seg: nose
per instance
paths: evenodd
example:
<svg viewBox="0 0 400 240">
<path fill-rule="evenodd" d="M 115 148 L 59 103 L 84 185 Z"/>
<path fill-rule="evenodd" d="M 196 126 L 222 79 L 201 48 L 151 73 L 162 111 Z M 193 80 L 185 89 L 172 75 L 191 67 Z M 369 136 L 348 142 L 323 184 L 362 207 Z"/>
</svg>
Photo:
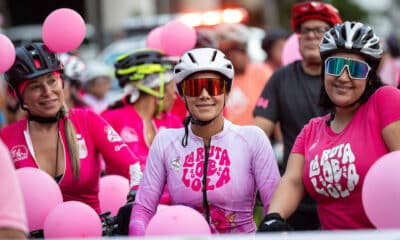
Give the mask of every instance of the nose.
<svg viewBox="0 0 400 240">
<path fill-rule="evenodd" d="M 43 94 L 47 94 L 46 95 L 50 93 L 52 89 L 51 86 L 47 85 L 48 84 L 43 84 L 42 89 Z"/>
<path fill-rule="evenodd" d="M 203 88 L 201 91 L 201 93 L 199 97 L 202 98 L 209 98 L 210 96 L 207 90 L 205 89 L 207 88 Z"/>
<path fill-rule="evenodd" d="M 343 81 L 348 81 L 350 80 L 349 69 L 347 65 L 345 65 L 343 70 L 342 71 L 342 72 L 338 78 L 338 80 Z"/>
</svg>

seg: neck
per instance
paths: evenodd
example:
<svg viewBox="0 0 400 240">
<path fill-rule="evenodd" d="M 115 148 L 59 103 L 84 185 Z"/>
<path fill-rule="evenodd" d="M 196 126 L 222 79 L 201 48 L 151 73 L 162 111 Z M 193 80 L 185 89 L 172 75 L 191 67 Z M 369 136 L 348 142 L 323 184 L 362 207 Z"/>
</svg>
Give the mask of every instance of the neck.
<svg viewBox="0 0 400 240">
<path fill-rule="evenodd" d="M 142 119 L 152 119 L 157 113 L 157 106 L 156 106 L 154 97 L 150 95 L 144 95 L 142 96 L 141 96 L 132 104 L 135 109 Z"/>
<path fill-rule="evenodd" d="M 335 116 L 332 122 L 331 123 L 331 127 L 334 132 L 341 132 L 348 124 L 351 120 L 355 113 L 358 108 L 359 105 L 355 105 L 357 106 L 341 108 L 342 107 L 336 107 L 335 114 Z"/>
<path fill-rule="evenodd" d="M 305 73 L 312 76 L 317 76 L 321 75 L 321 63 L 315 63 L 302 61 L 302 66 Z"/>
<path fill-rule="evenodd" d="M 28 123 L 30 131 L 34 131 L 39 132 L 37 131 L 43 132 L 47 132 L 55 130 L 59 129 L 58 128 L 58 123 L 41 123 L 33 121 L 28 121 Z"/>
<path fill-rule="evenodd" d="M 195 135 L 202 138 L 204 142 L 204 143 L 208 145 L 210 143 L 211 137 L 222 131 L 224 126 L 224 119 L 221 113 L 217 118 L 210 123 L 206 125 L 203 126 L 192 124 L 191 127 L 192 130 Z"/>
</svg>

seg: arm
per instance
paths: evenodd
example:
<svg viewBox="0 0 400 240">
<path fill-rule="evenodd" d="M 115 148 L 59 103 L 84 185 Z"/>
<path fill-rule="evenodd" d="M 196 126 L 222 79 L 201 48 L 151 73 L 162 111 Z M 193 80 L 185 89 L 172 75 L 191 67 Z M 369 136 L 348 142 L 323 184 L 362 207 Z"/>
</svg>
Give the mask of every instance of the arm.
<svg viewBox="0 0 400 240">
<path fill-rule="evenodd" d="M 0 239 L 27 239 L 27 237 L 23 231 L 15 229 L 7 228 L 0 228 Z"/>
<path fill-rule="evenodd" d="M 131 216 L 129 230 L 130 235 L 139 236 L 143 236 L 147 226 L 152 216 L 154 215 L 166 182 L 167 175 L 164 163 L 164 154 L 169 154 L 164 152 L 169 150 L 165 147 L 166 141 L 163 137 L 163 132 L 161 131 L 156 136 L 150 148 L 149 155 L 148 154 L 145 170 L 135 200 Z"/>
<path fill-rule="evenodd" d="M 389 151 L 393 151 L 400 150 L 400 121 L 396 121 L 386 126 L 382 131 L 382 136 L 387 147 L 388 147 Z"/>
<path fill-rule="evenodd" d="M 123 176 L 130 180 L 130 186 L 137 186 L 142 175 L 138 158 L 132 151 L 119 135 L 103 118 L 91 111 L 88 111 L 87 116 L 87 125 L 96 148 L 102 155 L 105 161 L 108 174 L 115 174 Z"/>
<path fill-rule="evenodd" d="M 25 212 L 25 208 L 23 200 L 23 196 L 20 187 L 18 183 L 17 176 L 10 157 L 8 150 L 4 144 L 0 140 L 0 211 L 0 238 L 22 238 L 20 239 L 26 238 L 25 232 L 26 234 L 28 232 L 27 221 Z"/>
<path fill-rule="evenodd" d="M 275 126 L 274 122 L 268 119 L 261 116 L 256 116 L 254 119 L 253 124 L 261 128 L 265 133 L 268 137 L 271 137 L 274 131 L 274 126 Z"/>
<path fill-rule="evenodd" d="M 277 188 L 273 195 L 269 209 L 267 213 L 279 213 L 283 219 L 287 219 L 295 211 L 305 194 L 305 191 L 303 183 L 303 169 L 305 162 L 304 156 L 300 154 L 293 153 L 289 155 L 288 164 L 284 175 L 279 183 Z"/>
</svg>

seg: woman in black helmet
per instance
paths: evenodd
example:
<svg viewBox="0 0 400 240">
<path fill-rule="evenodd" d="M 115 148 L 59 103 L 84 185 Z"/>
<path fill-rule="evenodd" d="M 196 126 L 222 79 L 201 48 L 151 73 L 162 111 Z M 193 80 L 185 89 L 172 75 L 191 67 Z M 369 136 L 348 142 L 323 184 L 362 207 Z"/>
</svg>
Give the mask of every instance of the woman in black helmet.
<svg viewBox="0 0 400 240">
<path fill-rule="evenodd" d="M 16 48 L 16 61 L 6 74 L 6 81 L 20 101 L 22 107 L 27 113 L 27 117 L 4 128 L 1 133 L 2 138 L 10 150 L 11 156 L 16 168 L 29 167 L 39 168 L 54 178 L 59 184 L 65 201 L 70 200 L 82 201 L 90 206 L 100 213 L 98 193 L 99 187 L 100 164 L 98 154 L 102 153 L 107 165 L 107 172 L 122 175 L 129 178 L 129 167 L 134 164 L 138 165 L 138 159 L 122 140 L 120 136 L 100 117 L 88 109 L 67 109 L 64 101 L 62 73 L 64 68 L 57 56 L 41 43 L 32 43 Z"/>
<path fill-rule="evenodd" d="M 285 230 L 289 228 L 285 221 L 293 212 L 306 192 L 316 200 L 318 208 L 318 213 L 323 229 L 359 229 L 374 228 L 363 209 L 361 194 L 364 178 L 371 165 L 381 157 L 389 152 L 400 150 L 400 112 L 389 110 L 387 102 L 392 106 L 400 106 L 400 93 L 396 88 L 383 85 L 377 74 L 377 68 L 381 59 L 382 51 L 378 37 L 370 27 L 358 22 L 345 22 L 332 28 L 326 32 L 320 44 L 320 54 L 324 64 L 322 69 L 323 81 L 320 99 L 321 106 L 334 109 L 330 114 L 312 119 L 303 129 L 297 138 L 290 155 L 286 171 L 274 195 L 269 209 L 269 213 L 260 227 L 261 231 L 270 231 Z"/>
</svg>

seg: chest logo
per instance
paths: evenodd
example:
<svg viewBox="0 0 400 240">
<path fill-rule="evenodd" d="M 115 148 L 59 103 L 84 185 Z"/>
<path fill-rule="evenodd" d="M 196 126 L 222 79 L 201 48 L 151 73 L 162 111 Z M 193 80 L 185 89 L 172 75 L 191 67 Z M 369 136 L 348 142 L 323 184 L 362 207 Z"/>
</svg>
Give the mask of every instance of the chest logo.
<svg viewBox="0 0 400 240">
<path fill-rule="evenodd" d="M 13 162 L 17 162 L 18 161 L 27 159 L 28 155 L 28 150 L 26 146 L 22 145 L 16 145 L 12 147 L 10 151 L 11 159 L 12 157 Z"/>
</svg>

